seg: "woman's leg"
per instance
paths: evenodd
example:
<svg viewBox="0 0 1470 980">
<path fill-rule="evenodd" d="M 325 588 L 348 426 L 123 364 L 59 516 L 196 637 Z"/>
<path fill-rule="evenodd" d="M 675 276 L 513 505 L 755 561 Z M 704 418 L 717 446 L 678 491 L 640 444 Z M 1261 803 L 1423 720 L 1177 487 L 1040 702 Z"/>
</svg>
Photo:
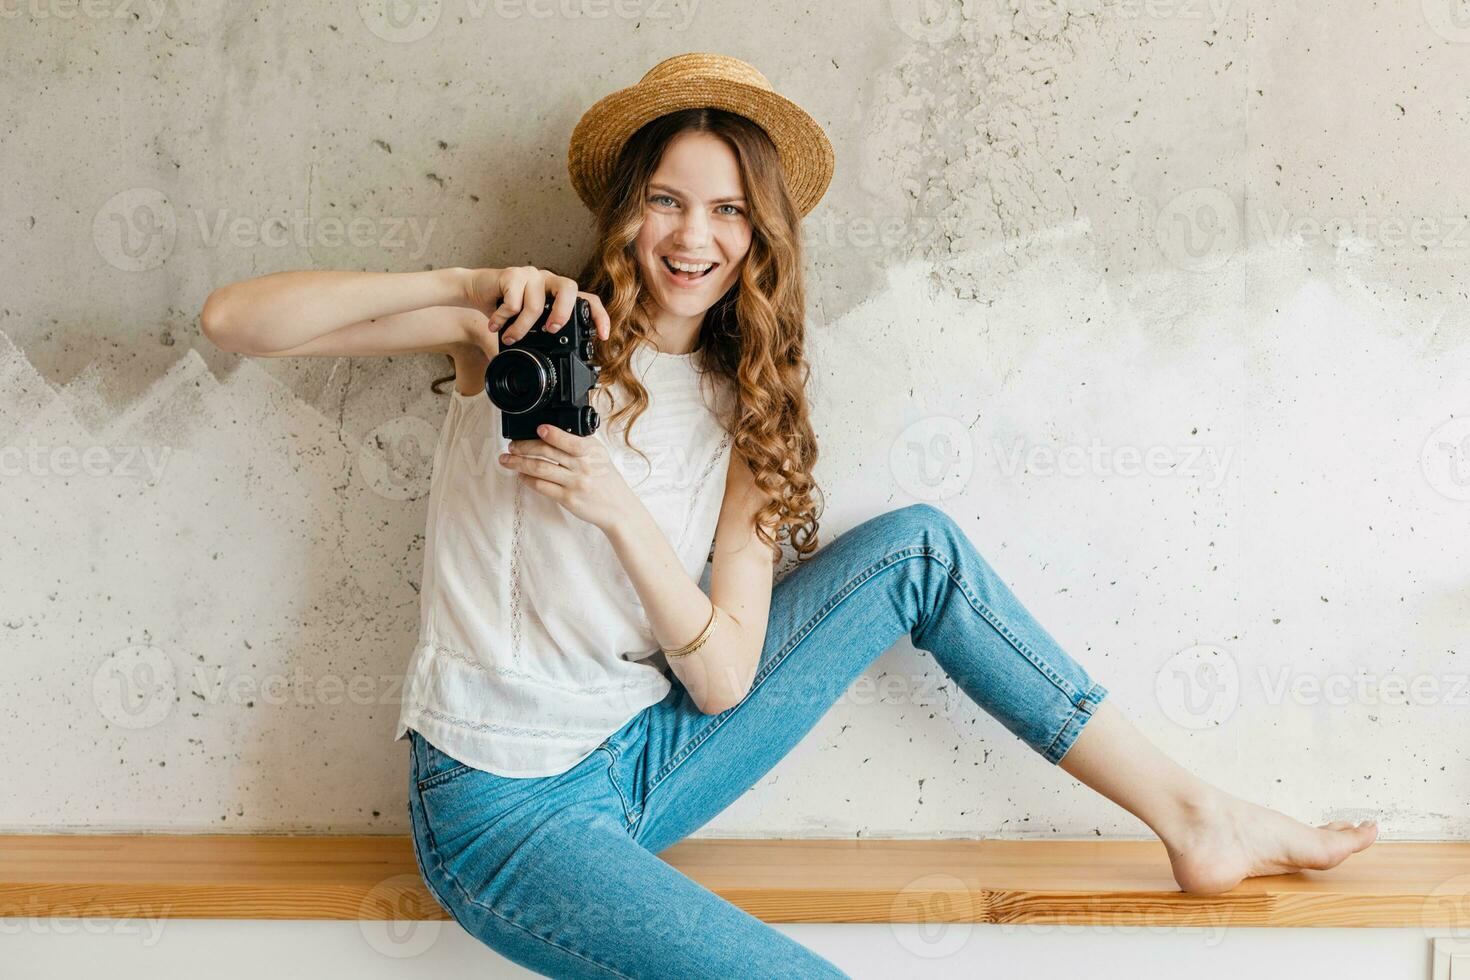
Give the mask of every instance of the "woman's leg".
<svg viewBox="0 0 1470 980">
<path fill-rule="evenodd" d="M 910 635 L 972 699 L 1051 763 L 1062 759 L 1106 693 L 1035 621 L 947 515 L 926 503 L 880 513 L 836 537 L 774 586 L 763 651 L 750 691 L 740 703 L 716 715 L 702 715 L 681 684 L 604 744 L 617 757 L 613 776 L 626 797 L 630 827 L 638 841 L 657 853 L 702 826 L 760 779 L 808 733 L 867 666 L 903 636 Z"/>
<path fill-rule="evenodd" d="M 628 837 L 619 796 L 608 778 L 609 755 L 601 748 L 563 775 L 517 779 L 468 768 L 415 734 L 411 735 L 410 813 L 418 868 L 434 898 L 469 933 L 506 958 L 540 974 L 559 978 L 776 976 L 800 978 L 846 978 L 847 974 L 796 941 L 688 878 Z"/>
<path fill-rule="evenodd" d="M 1229 876 L 1205 866 L 1222 859 L 1219 846 L 1201 847 L 1200 824 L 1185 817 L 1224 803 L 1225 795 L 1190 777 L 1143 739 L 1105 699 L 1107 693 L 1032 617 L 951 518 L 930 504 L 916 504 L 872 517 L 836 538 L 775 585 L 767 634 L 752 689 L 738 705 L 711 717 L 700 712 L 681 685 L 604 744 L 615 757 L 612 773 L 624 800 L 629 831 L 655 854 L 697 830 L 753 785 L 796 745 L 872 661 L 905 635 L 932 656 L 967 695 L 1049 762 L 1055 763 L 1144 819 L 1166 838 L 1182 888 L 1208 891 Z M 1071 751 L 1095 725 L 1086 753 L 1071 758 Z M 1160 771 L 1172 774 L 1166 791 L 1153 788 Z M 1357 842 L 1347 832 L 1333 840 Z"/>
<path fill-rule="evenodd" d="M 1149 742 L 1115 706 L 1103 704 L 1060 765 L 1065 771 L 1143 820 L 1165 843 L 1176 880 L 1186 892 L 1211 893 L 1228 890 L 1245 877 L 1331 867 L 1373 843 L 1378 833 L 1375 820 L 1358 825 L 1339 820 L 1315 828 L 1264 807 L 1233 797 L 1188 772 Z"/>
</svg>

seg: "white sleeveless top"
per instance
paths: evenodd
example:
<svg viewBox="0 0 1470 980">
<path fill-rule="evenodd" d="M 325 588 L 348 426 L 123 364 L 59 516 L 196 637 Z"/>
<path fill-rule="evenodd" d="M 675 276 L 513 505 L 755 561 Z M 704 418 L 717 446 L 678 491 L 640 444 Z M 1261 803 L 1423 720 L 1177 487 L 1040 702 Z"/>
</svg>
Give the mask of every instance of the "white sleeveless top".
<svg viewBox="0 0 1470 980">
<path fill-rule="evenodd" d="M 497 461 L 509 444 L 501 435 L 501 413 L 481 388 L 470 397 L 451 387 L 451 402 L 434 453 L 427 524 L 419 642 L 410 656 L 394 741 L 404 739 L 410 726 L 439 749 L 473 767 L 504 776 L 527 777 L 557 774 L 577 764 L 644 708 L 661 700 L 671 689 L 669 670 L 636 592 L 604 533 L 531 488 Z M 594 434 L 657 523 L 693 581 L 700 583 L 709 558 L 724 491 L 731 441 L 723 422 L 732 403 L 729 385 L 700 375 L 695 360 L 702 352 L 671 356 L 640 343 L 629 363 L 648 391 L 650 403 L 631 428 L 632 445 L 647 455 L 647 462 L 628 445 L 624 420 L 611 424 L 612 398 L 626 395 L 620 387 L 605 386 L 591 393 L 602 422 Z"/>
</svg>

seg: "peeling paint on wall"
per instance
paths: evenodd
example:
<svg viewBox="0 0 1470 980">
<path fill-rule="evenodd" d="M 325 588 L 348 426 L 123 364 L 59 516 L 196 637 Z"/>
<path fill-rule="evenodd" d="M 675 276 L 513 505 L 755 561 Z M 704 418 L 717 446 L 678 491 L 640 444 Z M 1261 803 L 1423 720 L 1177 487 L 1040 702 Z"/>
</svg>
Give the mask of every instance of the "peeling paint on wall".
<svg viewBox="0 0 1470 980">
<path fill-rule="evenodd" d="M 243 357 L 227 379 L 219 382 L 192 349 L 130 404 L 104 409 L 96 365 L 54 390 L 4 335 L 0 335 L 1 511 L 8 517 L 0 620 L 9 707 L 0 728 L 17 746 L 37 739 L 37 751 L 18 754 L 0 812 L 0 826 L 150 829 L 383 827 L 399 816 L 387 801 L 400 790 L 401 760 L 389 747 L 404 659 L 416 635 L 427 471 L 439 418 L 405 414 L 385 419 L 358 445 L 345 438 L 341 421 L 303 403 L 252 360 Z M 383 762 L 374 773 L 361 772 L 362 746 L 378 738 Z M 24 759 L 71 759 L 62 779 L 52 761 L 28 767 Z"/>
<path fill-rule="evenodd" d="M 1127 312 L 1101 295 L 1084 341 L 1053 330 L 1020 352 L 1003 330 L 951 342 L 971 303 L 932 287 L 934 267 L 917 262 L 897 270 L 885 291 L 812 337 L 813 397 L 822 448 L 818 477 L 829 496 L 824 541 L 874 512 L 926 498 L 950 511 L 1036 615 L 1178 759 L 1217 780 L 1309 819 L 1369 810 L 1395 814 L 1393 832 L 1456 837 L 1465 787 L 1423 733 L 1452 753 L 1468 733 L 1456 685 L 1470 604 L 1458 551 L 1469 506 L 1420 459 L 1449 404 L 1470 402 L 1470 348 L 1458 348 L 1438 387 L 1416 385 L 1415 338 L 1380 331 L 1357 297 L 1309 280 L 1263 329 L 1255 351 L 1232 351 L 1216 339 L 1229 325 L 1200 323 L 1193 346 L 1161 357 L 1139 339 Z M 360 442 L 345 437 L 339 420 L 301 402 L 249 357 L 219 382 L 192 349 L 130 405 L 103 409 L 96 365 L 54 391 L 10 342 L 0 339 L 5 447 L 103 448 L 109 472 L 58 473 L 55 454 L 0 485 L 6 514 L 16 514 L 3 629 L 15 698 L 0 731 L 16 739 L 44 729 L 55 749 L 90 760 L 76 771 L 117 789 L 83 814 L 53 771 L 21 772 L 0 824 L 284 828 L 389 827 L 400 759 L 382 742 L 381 764 L 363 769 L 363 746 L 386 736 L 396 712 L 396 678 L 416 631 L 425 471 L 443 400 L 380 422 Z M 1041 762 L 960 694 L 927 654 L 905 642 L 879 659 L 777 771 L 710 826 L 711 835 L 1136 834 L 1134 822 Z M 1041 261 L 1017 274 L 989 312 L 1010 323 L 1021 309 L 1063 317 L 1067 299 L 1039 300 L 1056 271 Z M 1179 651 L 1213 643 L 1232 664 L 1231 704 L 1199 707 L 1211 680 L 1180 672 Z M 171 671 L 176 701 L 158 720 L 130 729 L 127 699 Z M 1417 703 L 1383 701 L 1385 677 L 1431 677 L 1441 690 Z M 901 319 L 907 331 L 901 356 L 882 358 Z M 342 679 L 336 704 L 316 689 L 321 677 Z M 1337 681 L 1348 700 L 1301 687 Z M 400 459 L 396 477 L 363 459 Z"/>
</svg>

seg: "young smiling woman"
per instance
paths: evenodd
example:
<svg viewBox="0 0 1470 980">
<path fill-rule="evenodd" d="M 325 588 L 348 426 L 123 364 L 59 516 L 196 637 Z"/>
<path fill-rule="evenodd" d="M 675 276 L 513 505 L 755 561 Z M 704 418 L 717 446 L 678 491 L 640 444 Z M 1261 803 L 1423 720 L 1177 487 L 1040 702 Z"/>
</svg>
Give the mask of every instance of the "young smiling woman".
<svg viewBox="0 0 1470 980">
<path fill-rule="evenodd" d="M 1375 824 L 1309 826 L 1218 790 L 1162 754 L 1116 708 L 1103 687 L 1043 629 L 950 517 L 926 503 L 877 514 L 817 549 L 816 446 L 804 397 L 804 302 L 799 225 L 830 179 L 830 149 L 816 124 L 744 61 L 698 53 L 669 59 L 587 112 L 573 137 L 573 182 L 597 218 L 596 247 L 577 280 L 531 267 L 399 273 L 296 272 L 265 277 L 217 290 L 204 308 L 204 332 L 222 348 L 266 356 L 442 352 L 454 364 L 450 411 L 434 458 L 421 641 L 411 660 L 398 734 L 411 740 L 409 811 L 418 866 L 435 898 L 475 937 L 525 967 L 550 976 L 748 975 L 846 976 L 830 962 L 676 872 L 656 855 L 709 821 L 778 764 L 874 660 L 905 635 L 1029 748 L 1137 816 L 1163 839 L 1182 890 L 1222 892 L 1248 876 L 1333 866 L 1375 840 Z M 523 336 L 552 299 L 552 330 L 565 323 L 579 295 L 594 308 L 604 425 L 586 438 L 550 426 L 537 439 L 511 441 L 495 466 L 477 471 L 468 461 L 498 437 L 499 413 L 482 391 L 487 361 Z M 779 583 L 772 572 L 784 538 L 800 561 Z M 697 583 L 709 560 L 709 591 Z"/>
</svg>

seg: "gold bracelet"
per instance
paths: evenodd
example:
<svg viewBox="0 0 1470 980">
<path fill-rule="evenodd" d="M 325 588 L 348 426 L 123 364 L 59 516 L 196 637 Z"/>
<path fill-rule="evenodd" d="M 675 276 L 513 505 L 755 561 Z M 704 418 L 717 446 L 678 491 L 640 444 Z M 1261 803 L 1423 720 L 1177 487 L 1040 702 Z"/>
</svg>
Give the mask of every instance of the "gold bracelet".
<svg viewBox="0 0 1470 980">
<path fill-rule="evenodd" d="M 705 643 L 715 628 L 718 608 L 712 601 L 710 619 L 706 626 L 700 635 L 690 643 L 677 649 L 663 651 L 667 659 L 674 659 L 690 655 Z"/>
</svg>

